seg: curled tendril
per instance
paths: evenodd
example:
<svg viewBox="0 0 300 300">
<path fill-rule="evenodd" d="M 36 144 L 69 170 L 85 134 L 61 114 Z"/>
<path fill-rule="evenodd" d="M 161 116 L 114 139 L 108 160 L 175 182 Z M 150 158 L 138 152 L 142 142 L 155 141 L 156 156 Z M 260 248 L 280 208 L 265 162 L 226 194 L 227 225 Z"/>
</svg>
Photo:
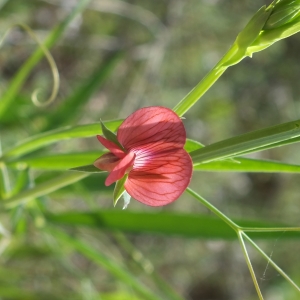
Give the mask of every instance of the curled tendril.
<svg viewBox="0 0 300 300">
<path fill-rule="evenodd" d="M 20 23 L 12 25 L 9 29 L 8 28 L 0 41 L 0 46 L 1 46 L 4 40 L 11 30 L 15 27 L 19 27 L 28 33 L 28 34 L 38 45 L 43 52 L 50 66 L 53 78 L 53 85 L 51 94 L 49 98 L 45 101 L 41 102 L 38 98 L 37 96 L 40 90 L 41 89 L 36 89 L 32 94 L 31 99 L 34 105 L 38 107 L 43 107 L 47 106 L 52 103 L 55 99 L 58 93 L 59 87 L 59 74 L 58 69 L 54 60 L 51 54 L 47 48 L 40 41 L 37 36 L 31 28 L 25 24 Z"/>
</svg>

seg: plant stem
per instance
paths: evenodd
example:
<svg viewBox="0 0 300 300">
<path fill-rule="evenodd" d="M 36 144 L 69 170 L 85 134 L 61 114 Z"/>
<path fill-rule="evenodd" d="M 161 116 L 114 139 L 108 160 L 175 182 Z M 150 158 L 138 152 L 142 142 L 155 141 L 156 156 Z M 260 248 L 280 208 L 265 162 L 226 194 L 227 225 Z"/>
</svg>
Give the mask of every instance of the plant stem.
<svg viewBox="0 0 300 300">
<path fill-rule="evenodd" d="M 241 230 L 241 235 L 243 235 L 252 245 L 268 262 L 271 265 L 280 273 L 280 275 L 284 277 L 298 292 L 300 292 L 300 288 L 285 272 L 260 248 L 254 241 L 243 232 Z"/>
<path fill-rule="evenodd" d="M 8 172 L 7 168 L 5 164 L 5 163 L 0 161 L 0 200 L 5 199 L 7 195 L 10 190 L 10 186 Z M 1 140 L 0 141 L 0 156 L 2 155 Z"/>
<path fill-rule="evenodd" d="M 186 191 L 200 202 L 207 208 L 211 211 L 217 216 L 221 219 L 235 231 L 238 232 L 239 229 L 240 231 L 240 227 L 225 215 L 219 210 L 206 200 L 203 198 L 190 188 L 187 188 Z"/>
<path fill-rule="evenodd" d="M 233 44 L 231 47 L 216 65 L 209 72 L 190 92 L 173 108 L 174 112 L 181 116 L 182 116 L 198 101 L 209 89 L 219 78 L 227 69 L 227 68 L 233 64 L 226 63 L 230 61 L 230 58 L 238 51 L 236 44 Z M 232 63 L 236 64 L 237 62 Z"/>
<path fill-rule="evenodd" d="M 259 228 L 251 227 L 240 227 L 240 229 L 244 232 L 275 232 L 292 231 L 300 231 L 300 227 L 273 227 L 267 228 L 269 227 L 263 228 L 264 227 Z"/>
<path fill-rule="evenodd" d="M 240 229 L 238 232 L 238 236 L 240 244 L 242 248 L 243 253 L 246 260 L 247 265 L 251 275 L 254 285 L 260 300 L 263 300 L 263 297 L 258 283 L 257 280 L 250 258 L 247 251 L 246 246 L 243 239 L 243 233 Z"/>
</svg>

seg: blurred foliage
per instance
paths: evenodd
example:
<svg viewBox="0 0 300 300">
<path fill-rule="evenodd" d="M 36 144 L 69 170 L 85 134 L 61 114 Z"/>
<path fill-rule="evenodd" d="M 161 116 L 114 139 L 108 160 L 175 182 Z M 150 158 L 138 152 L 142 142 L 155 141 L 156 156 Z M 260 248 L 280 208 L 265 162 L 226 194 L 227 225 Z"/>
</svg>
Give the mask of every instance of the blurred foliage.
<svg viewBox="0 0 300 300">
<path fill-rule="evenodd" d="M 133 200 L 123 217 L 125 222 L 137 213 L 140 220 L 153 214 L 154 220 L 164 214 L 172 216 L 165 232 L 161 228 L 154 230 L 156 222 L 146 223 L 153 230 L 141 230 L 144 223 L 137 218 L 136 229 L 113 225 L 107 230 L 99 220 L 99 214 L 116 215 L 111 221 L 121 221 L 119 204 L 112 212 L 112 190 L 103 186 L 104 176 L 100 173 L 28 203 L 0 213 L 1 227 L 0 240 L 0 299 L 102 299 L 106 300 L 147 299 L 257 299 L 248 270 L 237 242 L 224 240 L 229 230 L 219 240 L 199 239 L 184 232 L 185 227 L 202 224 L 197 214 L 209 221 L 203 222 L 212 231 L 219 226 L 207 211 L 186 194 L 169 207 L 150 209 Z M 239 32 L 258 8 L 267 3 L 261 0 L 162 0 L 125 1 L 109 0 L 94 0 L 87 3 L 87 9 L 77 15 L 53 45 L 51 51 L 59 70 L 61 85 L 58 98 L 50 107 L 38 108 L 31 103 L 31 94 L 36 87 L 44 88 L 39 98 L 47 98 L 52 84 L 51 72 L 45 58 L 37 64 L 13 100 L 13 104 L 0 119 L 0 135 L 3 151 L 7 151 L 18 142 L 37 134 L 67 126 L 88 124 L 125 117 L 139 107 L 150 105 L 162 105 L 172 108 L 214 65 L 227 50 Z M 189 137 L 207 144 L 240 134 L 300 118 L 299 52 L 300 38 L 299 34 L 280 42 L 229 69 L 187 114 L 184 121 Z M 242 220 L 263 220 L 267 224 L 280 224 L 299 225 L 299 175 L 290 174 L 197 172 L 193 177 L 192 186 L 228 216 Z M 5 1 L 0 2 L 0 26 L 2 33 L 15 23 L 23 22 L 30 26 L 41 40 L 45 40 L 55 26 L 64 20 L 78 1 L 66 0 L 23 0 Z M 36 46 L 24 31 L 14 29 L 5 40 L 0 52 L 1 82 L 0 91 L 3 95 L 20 67 L 35 50 Z M 299 285 L 300 279 L 299 234 L 288 240 L 282 232 L 257 242 Z M 250 256 L 266 299 L 298 299 L 299 295 L 249 246 Z M 88 152 L 93 158 L 101 150 L 95 138 L 63 140 L 45 149 L 39 149 L 22 158 L 23 162 L 41 156 L 62 155 L 69 152 Z M 14 184 L 11 195 L 51 179 L 57 179 L 59 173 L 27 169 L 20 163 L 8 169 L 10 182 Z M 299 146 L 295 144 L 258 153 L 254 157 L 280 160 L 289 163 L 300 164 Z M 175 219 L 179 212 L 191 221 Z M 96 220 L 95 227 L 83 226 Z M 73 157 L 80 164 L 80 157 Z"/>
</svg>

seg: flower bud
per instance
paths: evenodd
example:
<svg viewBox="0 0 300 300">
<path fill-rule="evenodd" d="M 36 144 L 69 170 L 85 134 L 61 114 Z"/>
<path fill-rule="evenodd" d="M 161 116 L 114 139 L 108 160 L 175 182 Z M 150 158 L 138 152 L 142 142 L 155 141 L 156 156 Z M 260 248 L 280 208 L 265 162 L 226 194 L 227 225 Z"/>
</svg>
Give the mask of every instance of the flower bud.
<svg viewBox="0 0 300 300">
<path fill-rule="evenodd" d="M 300 1 L 298 0 L 290 1 L 292 0 L 282 0 L 284 1 L 279 1 L 275 3 L 270 16 L 265 25 L 263 29 L 263 30 L 274 29 L 289 23 L 293 21 L 298 17 L 300 16 Z"/>
<path fill-rule="evenodd" d="M 246 53 L 250 56 L 255 52 L 261 51 L 270 46 L 274 43 L 280 40 L 288 37 L 300 31 L 300 0 L 277 0 L 272 3 L 266 10 L 271 10 L 271 13 L 260 33 L 253 43 L 249 46 Z"/>
</svg>

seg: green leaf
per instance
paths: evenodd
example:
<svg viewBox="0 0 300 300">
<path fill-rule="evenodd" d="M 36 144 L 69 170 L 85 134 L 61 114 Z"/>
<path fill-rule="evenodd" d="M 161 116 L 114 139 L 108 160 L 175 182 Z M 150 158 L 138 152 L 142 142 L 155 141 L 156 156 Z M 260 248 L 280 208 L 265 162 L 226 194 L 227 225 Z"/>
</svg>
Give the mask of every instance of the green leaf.
<svg viewBox="0 0 300 300">
<path fill-rule="evenodd" d="M 205 146 L 199 142 L 189 139 L 186 139 L 186 144 L 185 142 L 184 148 L 187 152 L 191 152 L 199 149 Z"/>
<path fill-rule="evenodd" d="M 74 172 L 69 172 L 59 176 L 37 185 L 30 189 L 25 190 L 21 192 L 16 195 L 9 198 L 3 204 L 5 207 L 10 208 L 20 204 L 25 203 L 30 200 L 39 197 L 46 195 L 68 185 L 78 181 L 88 176 L 90 173 Z"/>
<path fill-rule="evenodd" d="M 20 168 L 28 167 L 37 169 L 52 170 L 65 170 L 72 169 L 80 171 L 93 172 L 99 172 L 99 169 L 95 170 L 92 166 L 85 168 L 88 165 L 106 152 L 98 150 L 97 151 L 79 152 L 75 153 L 55 154 L 46 155 L 40 156 L 28 157 L 16 158 L 8 162 L 7 165 L 11 167 Z M 200 143 L 193 140 L 187 139 L 185 146 L 186 151 L 190 152 L 198 149 L 204 146 Z M 116 126 L 111 126 L 112 123 L 108 123 L 111 127 L 115 128 Z"/>
<path fill-rule="evenodd" d="M 28 157 L 17 158 L 9 161 L 7 164 L 10 167 L 18 168 L 23 169 L 24 167 L 28 167 L 36 169 L 51 170 L 65 170 L 72 169 L 76 171 L 95 172 L 100 172 L 100 170 L 90 165 L 92 161 L 93 162 L 99 157 L 105 153 L 107 153 L 99 150 L 95 151 L 81 152 L 74 153 L 56 154 Z M 187 138 L 185 146 L 186 151 L 190 152 L 198 149 L 204 146 L 198 142 L 188 139 Z"/>
<path fill-rule="evenodd" d="M 89 164 L 105 153 L 106 152 L 100 151 L 93 151 L 72 153 L 58 154 L 54 154 L 24 158 L 14 159 L 6 164 L 11 167 L 22 168 L 26 166 L 31 168 L 49 170 L 67 170 L 72 168 L 76 168 L 78 166 L 84 166 Z"/>
<path fill-rule="evenodd" d="M 97 135 L 102 133 L 98 123 L 94 123 L 96 124 L 81 125 L 73 127 L 67 127 L 54 130 L 31 137 L 24 141 L 18 144 L 14 147 L 4 153 L 3 157 L 0 157 L 0 161 L 5 160 L 11 159 L 18 156 L 24 155 L 38 149 L 62 140 L 74 138 L 84 138 Z M 122 122 L 122 120 L 113 120 L 104 122 L 107 128 L 113 131 L 117 129 Z"/>
<path fill-rule="evenodd" d="M 249 153 L 259 151 L 263 147 L 267 146 L 271 147 L 272 145 L 282 141 L 291 140 L 290 142 L 293 142 L 292 139 L 300 136 L 300 120 L 294 121 L 278 125 L 255 131 L 221 141 L 207 146 L 192 152 L 190 154 L 194 163 L 202 163 L 237 156 L 245 153 Z"/>
<path fill-rule="evenodd" d="M 11 167 L 21 168 L 28 167 L 36 169 L 49 170 L 66 170 L 70 169 L 75 171 L 95 173 L 99 173 L 103 172 L 89 163 L 96 160 L 100 156 L 106 152 L 99 151 L 88 151 L 90 152 L 58 154 L 54 154 L 36 157 L 24 158 L 17 159 L 9 162 L 7 165 Z M 194 171 L 212 171 L 243 172 L 277 172 L 300 173 L 300 165 L 284 163 L 277 161 L 252 159 L 248 158 L 236 157 L 232 160 L 228 159 L 221 160 L 217 160 L 207 163 L 194 163 Z M 185 149 L 189 152 L 199 149 L 203 146 L 194 140 L 186 140 Z"/>
<path fill-rule="evenodd" d="M 101 120 L 100 118 L 100 123 L 102 131 L 103 134 L 106 139 L 114 143 L 120 147 L 120 149 L 123 149 L 122 145 L 119 142 L 117 138 L 116 134 L 115 134 L 107 128 Z"/>
<path fill-rule="evenodd" d="M 228 225 L 218 218 L 209 215 L 193 214 L 188 214 L 164 212 L 150 212 L 152 213 L 111 210 L 102 211 L 84 212 L 79 212 L 71 211 L 60 214 L 47 214 L 45 218 L 54 223 L 75 226 L 87 226 L 110 230 L 121 230 L 125 232 L 137 233 L 162 234 L 168 236 L 172 235 L 192 238 L 215 239 L 237 239 L 235 231 L 231 229 Z M 234 220 L 234 222 L 243 227 L 284 227 L 284 224 L 276 224 L 263 221 L 239 220 Z M 250 232 L 249 236 L 262 239 L 269 238 L 278 238 L 278 232 L 270 232 L 266 233 L 258 232 Z M 300 238 L 300 232 L 286 232 L 281 238 Z"/>
<path fill-rule="evenodd" d="M 230 172 L 269 172 L 284 173 L 282 172 L 289 173 L 300 173 L 300 165 L 290 164 L 280 162 L 276 161 L 266 160 L 260 160 L 245 158 L 236 157 L 234 160 L 225 160 L 215 161 L 207 163 L 199 164 L 194 165 L 194 170 L 199 171 L 216 171 L 221 172 L 219 171 Z"/>
<path fill-rule="evenodd" d="M 124 178 L 122 178 L 116 182 L 116 183 L 113 195 L 113 203 L 115 207 L 118 201 L 124 193 L 125 192 L 125 188 L 124 185 L 127 179 L 128 175 L 127 174 L 122 177 Z"/>
</svg>

